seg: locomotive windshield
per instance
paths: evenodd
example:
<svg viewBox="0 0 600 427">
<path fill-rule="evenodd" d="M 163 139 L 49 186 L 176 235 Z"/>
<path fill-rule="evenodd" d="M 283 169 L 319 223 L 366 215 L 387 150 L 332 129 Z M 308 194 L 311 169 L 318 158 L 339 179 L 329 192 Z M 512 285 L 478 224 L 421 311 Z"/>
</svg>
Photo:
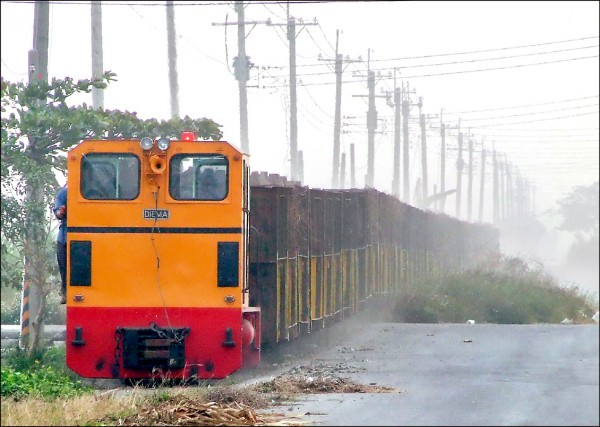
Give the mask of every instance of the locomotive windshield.
<svg viewBox="0 0 600 427">
<path fill-rule="evenodd" d="M 140 165 L 139 158 L 135 155 L 124 153 L 88 153 L 82 157 L 80 187 L 80 191 L 84 198 L 94 200 L 132 200 L 138 197 L 140 189 Z"/>
<path fill-rule="evenodd" d="M 226 158 L 221 155 L 193 154 L 179 154 L 172 157 L 169 170 L 169 188 L 171 197 L 176 200 L 190 200 L 213 201 L 223 200 L 227 197 L 228 191 L 228 163 Z"/>
</svg>

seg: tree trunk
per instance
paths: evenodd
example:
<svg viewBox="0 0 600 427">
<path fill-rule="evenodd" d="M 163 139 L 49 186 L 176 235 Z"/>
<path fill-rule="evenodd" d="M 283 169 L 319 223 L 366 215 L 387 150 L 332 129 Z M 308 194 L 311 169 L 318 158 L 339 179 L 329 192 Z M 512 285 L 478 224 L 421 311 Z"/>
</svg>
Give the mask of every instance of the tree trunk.
<svg viewBox="0 0 600 427">
<path fill-rule="evenodd" d="M 46 239 L 48 235 L 45 225 L 43 186 L 33 177 L 27 184 L 26 201 L 26 228 L 24 262 L 24 283 L 29 286 L 29 295 L 30 319 L 29 338 L 26 344 L 28 356 L 32 357 L 42 344 L 44 320 L 46 308 L 46 296 L 49 292 L 48 279 L 48 269 L 46 253 Z"/>
</svg>

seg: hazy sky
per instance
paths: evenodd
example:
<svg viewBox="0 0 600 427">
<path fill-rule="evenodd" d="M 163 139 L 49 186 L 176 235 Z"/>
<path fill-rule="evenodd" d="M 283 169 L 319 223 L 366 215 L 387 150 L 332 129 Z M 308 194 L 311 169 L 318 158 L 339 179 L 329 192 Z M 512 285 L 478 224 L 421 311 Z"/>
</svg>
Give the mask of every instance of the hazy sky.
<svg viewBox="0 0 600 427">
<path fill-rule="evenodd" d="M 341 151 L 349 154 L 351 144 L 355 145 L 358 186 L 363 186 L 367 163 L 366 98 L 353 95 L 367 95 L 366 67 L 380 73 L 376 86 L 378 96 L 394 89 L 393 69 L 397 68 L 397 85 L 409 83 L 415 103 L 421 95 L 427 122 L 429 192 L 440 185 L 440 111 L 447 126 L 456 128 L 460 119 L 462 132 L 471 132 L 475 142 L 474 213 L 478 212 L 481 146 L 490 151 L 493 147 L 535 188 L 535 210 L 542 213 L 577 185 L 588 185 L 598 179 L 599 9 L 597 1 L 505 2 L 336 2 L 290 3 L 290 15 L 318 25 L 297 26 L 298 122 L 298 148 L 304 152 L 305 183 L 313 187 L 329 187 L 331 178 L 335 84 L 331 60 L 335 55 L 336 30 L 340 29 L 339 50 L 345 57 L 364 60 L 345 64 L 342 104 L 343 128 Z M 225 139 L 239 146 L 238 85 L 232 74 L 231 61 L 237 53 L 237 26 L 212 26 L 238 20 L 232 2 L 175 2 L 180 115 L 210 118 L 221 124 Z M 105 91 L 105 108 L 135 111 L 143 118 L 167 119 L 170 115 L 165 2 L 132 2 L 123 0 L 103 3 L 104 69 L 116 72 L 118 80 Z M 289 53 L 284 26 L 247 25 L 246 51 L 254 64 L 248 97 L 251 164 L 253 169 L 289 175 Z M 52 2 L 50 10 L 49 77 L 89 78 L 91 74 L 90 6 L 88 1 Z M 27 52 L 33 45 L 33 2 L 1 2 L 2 77 L 11 81 L 27 79 Z M 391 190 L 394 131 L 393 111 L 382 97 L 376 100 L 380 123 L 375 140 L 375 187 L 390 194 Z M 286 22 L 286 2 L 256 1 L 245 6 L 246 21 Z M 421 172 L 418 108 L 412 108 L 410 167 L 412 191 Z M 456 129 L 447 138 L 446 189 L 456 187 Z M 486 221 L 491 221 L 491 155 L 486 164 Z M 454 200 L 448 200 L 445 212 L 454 215 Z M 80 99 L 91 105 L 91 94 Z"/>
</svg>

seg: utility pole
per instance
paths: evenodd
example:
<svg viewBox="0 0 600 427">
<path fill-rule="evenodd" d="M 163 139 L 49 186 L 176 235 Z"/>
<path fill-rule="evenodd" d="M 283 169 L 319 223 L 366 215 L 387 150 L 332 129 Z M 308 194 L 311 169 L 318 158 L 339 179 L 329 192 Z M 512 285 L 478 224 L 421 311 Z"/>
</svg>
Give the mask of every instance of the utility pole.
<svg viewBox="0 0 600 427">
<path fill-rule="evenodd" d="M 458 158 L 456 163 L 457 173 L 457 186 L 456 209 L 456 217 L 460 220 L 461 210 L 461 198 L 462 176 L 462 172 L 464 165 L 464 161 L 462 157 L 463 141 L 463 135 L 460 129 L 460 118 L 459 120 L 458 146 Z"/>
<path fill-rule="evenodd" d="M 342 153 L 341 158 L 341 162 L 340 181 L 340 188 L 343 189 L 345 188 L 345 179 L 346 159 L 346 153 Z"/>
<path fill-rule="evenodd" d="M 375 131 L 377 128 L 377 112 L 375 104 L 375 98 L 379 97 L 383 98 L 387 98 L 387 95 L 375 95 L 375 73 L 369 69 L 370 67 L 370 48 L 368 54 L 368 68 L 367 81 L 369 93 L 368 95 L 353 95 L 353 97 L 361 97 L 368 96 L 367 126 L 368 136 L 368 146 L 367 169 L 367 173 L 364 186 L 372 188 L 374 187 L 374 159 L 375 155 L 374 150 L 374 139 Z"/>
<path fill-rule="evenodd" d="M 440 124 L 441 147 L 441 160 L 440 162 L 441 166 L 440 179 L 441 177 L 440 184 L 441 188 L 440 190 L 443 195 L 445 192 L 445 157 L 446 153 L 445 140 L 445 125 L 442 120 L 443 111 L 441 111 L 440 116 L 441 126 Z M 445 202 L 446 196 L 442 195 L 439 206 L 442 213 L 445 211 Z"/>
<path fill-rule="evenodd" d="M 499 183 L 500 187 L 499 204 L 499 210 L 500 218 L 502 221 L 506 219 L 505 210 L 505 204 L 504 181 L 504 163 L 500 158 L 498 162 L 499 172 Z"/>
<path fill-rule="evenodd" d="M 394 108 L 394 135 L 393 158 L 393 167 L 392 190 L 392 195 L 400 200 L 400 163 L 401 141 L 401 121 L 402 95 L 401 88 L 397 86 L 396 79 L 396 68 L 394 68 L 394 79 L 393 102 L 390 100 L 391 91 L 387 91 L 387 103 L 389 107 Z"/>
<path fill-rule="evenodd" d="M 409 167 L 409 133 L 408 126 L 410 110 L 410 103 L 409 99 L 410 93 L 408 89 L 408 81 L 407 83 L 407 90 L 405 94 L 403 89 L 402 112 L 403 138 L 403 184 L 404 202 L 408 204 L 410 203 L 410 190 Z"/>
<path fill-rule="evenodd" d="M 169 75 L 170 96 L 171 112 L 171 118 L 175 119 L 180 117 L 179 112 L 178 89 L 177 54 L 174 18 L 174 9 L 172 0 L 168 0 L 166 3 L 167 35 L 168 43 L 168 53 Z"/>
<path fill-rule="evenodd" d="M 244 6 L 243 2 L 239 0 L 235 2 L 235 9 L 238 15 L 238 56 L 234 60 L 234 73 L 235 77 L 238 82 L 239 94 L 240 128 L 240 139 L 242 151 L 249 154 L 248 120 L 247 101 L 247 82 L 249 79 L 249 59 L 246 55 L 245 42 L 246 37 L 244 17 Z"/>
<path fill-rule="evenodd" d="M 336 88 L 336 94 L 334 120 L 334 142 L 333 147 L 332 174 L 331 187 L 335 189 L 339 187 L 339 179 L 340 175 L 339 168 L 340 151 L 341 107 L 342 83 L 343 65 L 344 62 L 359 62 L 359 61 L 347 59 L 343 59 L 343 55 L 339 53 L 339 30 L 336 30 L 336 55 L 335 60 Z M 319 58 L 320 61 L 332 61 L 329 59 Z"/>
<path fill-rule="evenodd" d="M 304 168 L 303 155 L 303 151 L 299 149 L 298 154 L 298 181 L 301 183 L 305 182 L 304 181 Z"/>
<path fill-rule="evenodd" d="M 404 202 L 408 204 L 410 201 L 410 189 L 409 166 L 409 148 L 410 144 L 409 139 L 409 127 L 408 129 L 410 109 L 412 105 L 410 101 L 410 96 L 411 92 L 409 87 L 409 83 L 407 82 L 406 90 L 404 90 L 404 85 L 402 85 L 402 109 L 403 131 L 403 184 Z"/>
<path fill-rule="evenodd" d="M 428 191 L 427 168 L 427 157 L 426 138 L 425 121 L 425 117 L 422 113 L 422 97 L 419 97 L 419 104 L 418 102 L 420 120 L 421 134 L 421 158 L 422 180 L 422 207 L 425 207 L 425 202 L 428 197 Z"/>
<path fill-rule="evenodd" d="M 467 205 L 467 219 L 470 223 L 472 219 L 472 193 L 473 171 L 473 140 L 470 135 L 469 139 L 468 144 L 469 155 L 468 153 L 468 184 Z"/>
<path fill-rule="evenodd" d="M 25 256 L 24 264 L 23 289 L 21 302 L 20 337 L 19 343 L 22 348 L 31 348 L 37 344 L 43 335 L 44 325 L 40 315 L 40 310 L 43 300 L 43 289 L 35 283 L 37 272 L 35 265 L 36 252 L 36 246 L 41 243 L 41 237 L 34 226 L 27 229 L 26 243 L 31 249 Z M 48 81 L 48 57 L 49 35 L 49 2 L 35 0 L 34 11 L 33 47 L 28 53 L 28 81 L 30 85 Z M 25 195 L 26 203 L 41 203 L 43 196 L 41 188 L 28 182 Z M 37 141 L 34 135 L 28 135 L 29 145 L 28 150 L 35 150 L 37 146 Z M 38 334 L 36 334 L 36 322 L 39 322 Z M 33 326 L 34 334 L 30 334 L 30 326 Z"/>
<path fill-rule="evenodd" d="M 507 217 L 512 219 L 513 215 L 513 199 L 512 178 L 511 165 L 507 163 L 506 165 L 507 189 L 506 201 L 507 205 Z M 506 162 L 506 157 L 505 160 Z"/>
<path fill-rule="evenodd" d="M 245 41 L 247 37 L 257 24 L 261 24 L 272 25 L 271 20 L 261 21 L 244 21 L 244 1 L 236 0 L 235 5 L 235 9 L 238 15 L 238 22 L 212 23 L 213 26 L 224 25 L 237 25 L 238 29 L 238 54 L 233 60 L 234 74 L 235 78 L 238 82 L 239 94 L 240 128 L 240 140 L 242 152 L 250 153 L 248 131 L 247 91 L 247 82 L 250 77 L 250 69 L 255 65 L 250 62 L 250 57 L 246 55 Z M 252 28 L 246 35 L 245 24 L 253 24 Z"/>
<path fill-rule="evenodd" d="M 332 188 L 334 189 L 338 188 L 338 163 L 340 147 L 341 110 L 341 100 L 342 78 L 342 55 L 338 53 L 339 43 L 339 30 L 336 30 L 336 54 L 335 63 L 336 85 L 336 94 L 334 124 L 334 141 L 333 154 L 332 177 Z"/>
<path fill-rule="evenodd" d="M 24 265 L 23 286 L 21 298 L 20 333 L 19 345 L 23 349 L 27 348 L 29 344 L 30 332 L 30 325 L 31 313 L 37 313 L 40 305 L 41 295 L 41 291 L 34 285 L 32 285 L 32 275 L 35 267 L 31 264 L 31 260 L 26 257 Z M 28 84 L 32 85 L 38 82 L 38 78 L 43 77 L 39 72 L 39 62 L 37 50 L 32 49 L 28 51 Z M 36 192 L 34 186 L 28 186 L 27 191 L 27 195 L 30 200 L 40 196 Z M 31 241 L 34 237 L 31 232 L 27 232 L 27 239 Z M 36 2 L 35 6 L 37 15 L 38 2 Z M 36 45 L 36 41 L 34 37 L 34 46 Z"/>
<path fill-rule="evenodd" d="M 366 187 L 374 187 L 374 136 L 377 125 L 377 111 L 375 105 L 375 73 L 372 71 L 368 71 L 368 79 L 369 99 L 367 117 L 368 143 L 368 157 L 367 174 Z"/>
<path fill-rule="evenodd" d="M 290 16 L 289 1 L 287 7 L 287 23 L 283 24 L 269 23 L 269 25 L 278 26 L 286 25 L 287 29 L 287 38 L 289 42 L 289 56 L 290 78 L 290 84 L 289 88 L 290 92 L 290 151 L 291 159 L 290 163 L 291 179 L 298 180 L 298 148 L 297 110 L 296 73 L 296 38 L 307 25 L 318 25 L 317 21 L 310 23 L 305 23 L 301 20 L 302 29 L 296 34 L 296 17 Z"/>
<path fill-rule="evenodd" d="M 393 174 L 392 193 L 395 197 L 400 198 L 400 152 L 401 122 L 401 89 L 396 86 L 396 78 L 395 80 L 396 69 L 394 69 L 394 146 L 394 156 L 393 165 L 394 169 Z"/>
<path fill-rule="evenodd" d="M 485 167 L 486 153 L 483 144 L 483 139 L 482 141 L 481 164 L 480 190 L 479 205 L 479 222 L 483 222 L 483 215 L 484 199 L 485 191 L 484 193 L 485 175 Z"/>
<path fill-rule="evenodd" d="M 354 144 L 353 142 L 350 146 L 350 167 L 351 179 L 350 188 L 356 188 L 355 171 L 355 155 Z"/>
<path fill-rule="evenodd" d="M 495 148 L 493 148 L 493 223 L 496 227 L 499 222 L 498 194 L 498 165 L 497 156 Z"/>
<path fill-rule="evenodd" d="M 91 0 L 91 34 L 92 56 L 92 77 L 94 80 L 102 78 L 103 73 L 103 50 L 102 27 L 102 10 L 101 1 Z M 92 104 L 94 109 L 104 109 L 104 89 L 100 88 L 92 87 Z"/>
<path fill-rule="evenodd" d="M 45 1 L 35 0 L 34 17 L 34 25 L 33 46 L 33 50 L 37 51 L 37 80 L 47 82 L 48 80 L 48 58 L 49 36 L 49 2 Z"/>
<path fill-rule="evenodd" d="M 287 7 L 287 36 L 289 43 L 289 56 L 290 78 L 290 84 L 289 88 L 290 92 L 290 142 L 291 164 L 291 176 L 292 180 L 298 180 L 297 163 L 297 140 L 298 136 L 297 125 L 297 95 L 296 91 L 297 87 L 296 76 L 296 27 L 295 18 L 289 16 L 289 1 Z"/>
</svg>

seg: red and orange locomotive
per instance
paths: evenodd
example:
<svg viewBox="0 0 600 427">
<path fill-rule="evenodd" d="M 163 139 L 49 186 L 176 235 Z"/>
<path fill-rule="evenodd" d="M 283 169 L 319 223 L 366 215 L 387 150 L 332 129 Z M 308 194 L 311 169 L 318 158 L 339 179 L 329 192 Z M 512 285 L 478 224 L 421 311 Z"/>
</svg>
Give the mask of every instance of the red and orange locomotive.
<svg viewBox="0 0 600 427">
<path fill-rule="evenodd" d="M 180 140 L 142 138 L 138 140 L 86 140 L 68 152 L 68 247 L 66 359 L 68 367 L 83 377 L 133 379 L 156 378 L 223 378 L 244 366 L 256 366 L 260 360 L 260 308 L 250 307 L 247 282 L 248 262 L 249 168 L 247 156 L 225 141 L 195 141 L 192 133 L 185 132 Z"/>
</svg>

